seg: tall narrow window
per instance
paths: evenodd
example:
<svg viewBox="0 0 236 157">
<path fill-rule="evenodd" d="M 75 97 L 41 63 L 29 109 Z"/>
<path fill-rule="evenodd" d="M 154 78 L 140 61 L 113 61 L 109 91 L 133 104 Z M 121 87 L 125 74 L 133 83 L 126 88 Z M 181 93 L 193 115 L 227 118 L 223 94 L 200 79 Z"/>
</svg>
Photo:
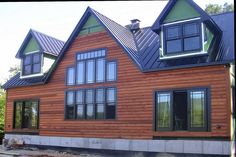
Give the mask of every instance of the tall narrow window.
<svg viewBox="0 0 236 157">
<path fill-rule="evenodd" d="M 107 65 L 107 81 L 115 81 L 116 79 L 116 69 L 117 71 L 116 66 L 116 62 L 108 62 Z"/>
<path fill-rule="evenodd" d="M 74 109 L 75 105 L 74 106 L 75 102 L 75 96 L 73 91 L 69 91 L 68 90 L 67 95 L 66 99 L 67 97 L 66 102 L 66 113 L 67 117 L 65 118 L 70 119 L 74 119 L 75 115 L 75 107 Z"/>
<path fill-rule="evenodd" d="M 161 130 L 164 129 L 166 130 L 171 129 L 171 116 L 172 112 L 171 105 L 171 93 L 167 92 L 159 93 L 157 93 L 156 98 L 157 100 L 156 105 L 157 103 L 156 111 L 157 115 L 156 117 L 157 129 Z"/>
<path fill-rule="evenodd" d="M 74 85 L 75 83 L 75 69 L 71 67 L 72 68 L 68 68 L 67 71 L 67 85 Z"/>
<path fill-rule="evenodd" d="M 104 89 L 97 89 L 96 92 L 96 119 L 104 119 L 105 117 L 105 94 Z"/>
<path fill-rule="evenodd" d="M 201 129 L 207 128 L 206 127 L 206 94 L 205 90 L 196 90 L 192 91 L 189 91 L 190 103 L 189 101 L 190 107 L 190 124 L 190 128 Z"/>
<path fill-rule="evenodd" d="M 96 82 L 104 82 L 105 80 L 105 59 L 101 58 L 103 59 L 98 59 L 96 62 Z"/>
<path fill-rule="evenodd" d="M 86 90 L 86 118 L 89 119 L 94 119 L 94 90 Z"/>
<path fill-rule="evenodd" d="M 86 67 L 87 65 L 86 72 L 86 83 L 94 83 L 94 79 L 95 65 L 94 60 L 89 60 L 85 63 L 87 63 Z"/>
<path fill-rule="evenodd" d="M 85 78 L 85 62 L 81 61 L 82 62 L 78 62 L 77 65 L 77 84 L 83 84 L 85 81 L 84 82 Z"/>
<path fill-rule="evenodd" d="M 116 105 L 116 92 L 115 88 L 108 88 L 107 90 L 107 94 L 106 99 L 107 97 L 106 113 L 107 113 L 106 116 L 107 119 L 115 119 Z"/>
<path fill-rule="evenodd" d="M 83 119 L 84 117 L 84 113 L 85 109 L 84 104 L 84 92 L 82 90 L 78 90 L 76 93 L 76 98 L 77 112 L 77 119 Z"/>
<path fill-rule="evenodd" d="M 14 109 L 14 123 L 13 125 L 15 129 L 26 129 L 33 130 L 38 129 L 38 101 L 17 101 L 19 102 L 15 102 Z"/>
</svg>

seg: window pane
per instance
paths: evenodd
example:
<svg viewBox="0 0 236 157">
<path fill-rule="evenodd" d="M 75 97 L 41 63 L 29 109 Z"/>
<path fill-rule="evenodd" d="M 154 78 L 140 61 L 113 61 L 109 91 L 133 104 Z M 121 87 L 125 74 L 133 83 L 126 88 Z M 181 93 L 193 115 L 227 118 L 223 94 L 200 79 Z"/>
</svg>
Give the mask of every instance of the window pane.
<svg viewBox="0 0 236 157">
<path fill-rule="evenodd" d="M 170 126 L 170 119 L 171 121 L 170 117 L 171 113 L 170 108 L 170 93 L 164 93 L 160 94 L 157 94 L 157 113 L 156 111 L 157 115 L 156 117 L 157 127 L 160 128 L 169 128 Z"/>
<path fill-rule="evenodd" d="M 33 63 L 40 63 L 40 54 L 34 54 L 33 57 Z"/>
<path fill-rule="evenodd" d="M 115 102 L 116 96 L 116 92 L 114 88 L 110 88 L 108 89 L 107 90 L 107 102 Z"/>
<path fill-rule="evenodd" d="M 108 62 L 107 67 L 107 79 L 108 81 L 112 81 L 116 80 L 116 62 Z"/>
<path fill-rule="evenodd" d="M 96 82 L 104 82 L 105 78 L 105 60 L 103 59 L 98 59 L 96 63 Z"/>
<path fill-rule="evenodd" d="M 96 92 L 96 102 L 99 103 L 104 102 L 104 97 L 105 99 L 104 94 L 104 89 L 97 89 Z"/>
<path fill-rule="evenodd" d="M 84 117 L 84 105 L 77 105 L 77 119 L 83 119 Z"/>
<path fill-rule="evenodd" d="M 200 49 L 200 37 L 192 37 L 190 38 L 185 38 L 184 41 L 184 51 L 193 50 Z"/>
<path fill-rule="evenodd" d="M 104 111 L 104 104 L 97 104 L 96 118 L 97 119 L 104 119 L 105 114 Z"/>
<path fill-rule="evenodd" d="M 166 29 L 166 33 L 167 39 L 171 39 L 180 37 L 181 29 L 180 31 L 180 26 L 173 26 L 175 27 L 170 27 Z"/>
<path fill-rule="evenodd" d="M 92 104 L 87 104 L 87 108 L 86 117 L 88 119 L 93 119 L 94 117 L 94 105 Z"/>
<path fill-rule="evenodd" d="M 74 85 L 75 83 L 75 69 L 73 68 L 68 68 L 67 75 L 67 85 Z"/>
<path fill-rule="evenodd" d="M 31 101 L 31 105 L 30 116 L 31 114 L 30 121 L 30 125 L 31 123 L 30 127 L 36 129 L 38 125 L 38 102 L 37 101 L 33 101 L 32 103 Z"/>
<path fill-rule="evenodd" d="M 31 74 L 31 67 L 33 66 L 29 65 L 25 65 L 27 66 L 24 66 L 24 75 L 28 75 Z"/>
<path fill-rule="evenodd" d="M 69 91 L 68 93 L 67 91 L 67 105 L 74 105 L 74 92 L 73 91 Z"/>
<path fill-rule="evenodd" d="M 26 57 L 25 55 L 24 61 L 24 65 L 28 65 L 31 64 L 31 55 L 27 55 Z"/>
<path fill-rule="evenodd" d="M 185 24 L 183 28 L 184 28 L 184 32 L 183 30 L 184 33 L 184 36 L 195 35 L 199 34 L 199 24 L 197 23 L 192 23 L 188 24 Z"/>
<path fill-rule="evenodd" d="M 75 116 L 74 111 L 74 106 L 66 106 L 66 119 L 74 119 L 74 114 Z"/>
<path fill-rule="evenodd" d="M 15 111 L 14 119 L 15 117 L 14 122 L 14 128 L 21 128 L 22 120 L 22 102 L 16 102 L 15 105 L 15 110 L 14 113 Z"/>
<path fill-rule="evenodd" d="M 84 83 L 84 79 L 85 73 L 84 75 L 85 71 L 85 62 L 78 62 L 77 67 L 77 84 L 83 84 Z"/>
<path fill-rule="evenodd" d="M 179 40 L 175 40 L 167 41 L 166 43 L 167 53 L 173 53 L 182 51 L 181 42 L 180 38 Z"/>
<path fill-rule="evenodd" d="M 89 83 L 93 83 L 94 81 L 94 71 L 95 73 L 94 68 L 94 60 L 88 60 L 87 63 L 86 78 L 86 82 Z"/>
<path fill-rule="evenodd" d="M 93 101 L 94 91 L 92 90 L 87 90 L 86 93 L 86 103 L 88 104 L 89 103 L 93 103 Z"/>
<path fill-rule="evenodd" d="M 116 111 L 116 107 L 114 103 L 108 103 L 106 107 L 106 119 L 115 119 Z"/>
<path fill-rule="evenodd" d="M 33 64 L 33 73 L 40 73 L 41 69 L 40 63 L 38 64 Z"/>
<path fill-rule="evenodd" d="M 190 92 L 190 100 L 191 110 L 191 114 L 190 119 L 191 119 L 190 123 L 191 127 L 203 127 L 205 126 L 204 119 L 205 115 L 204 114 L 205 110 L 204 112 L 205 102 L 205 92 L 203 91 L 192 91 L 194 92 Z"/>
<path fill-rule="evenodd" d="M 76 94 L 76 104 L 82 104 L 84 101 L 83 91 L 77 91 Z"/>
<path fill-rule="evenodd" d="M 23 123 L 22 127 L 24 128 L 35 129 L 37 128 L 37 102 L 34 102 L 26 101 L 24 105 L 23 112 Z"/>
</svg>

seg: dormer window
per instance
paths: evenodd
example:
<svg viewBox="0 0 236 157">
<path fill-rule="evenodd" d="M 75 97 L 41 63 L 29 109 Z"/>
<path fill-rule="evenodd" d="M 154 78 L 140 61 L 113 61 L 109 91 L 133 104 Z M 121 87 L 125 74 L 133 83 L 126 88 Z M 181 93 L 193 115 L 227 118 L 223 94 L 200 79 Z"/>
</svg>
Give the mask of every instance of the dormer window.
<svg viewBox="0 0 236 157">
<path fill-rule="evenodd" d="M 28 75 L 41 73 L 41 54 L 39 53 L 35 53 L 33 54 L 29 54 L 25 55 L 25 57 L 23 59 L 23 65 L 22 69 L 23 75 Z"/>
<path fill-rule="evenodd" d="M 163 26 L 164 36 L 163 41 L 164 39 L 164 55 L 168 56 L 175 55 L 183 54 L 200 51 L 202 50 L 202 45 L 201 24 L 199 20 L 196 20 L 192 21 L 191 19 L 191 21 L 175 23 L 171 24 L 167 24 Z"/>
</svg>

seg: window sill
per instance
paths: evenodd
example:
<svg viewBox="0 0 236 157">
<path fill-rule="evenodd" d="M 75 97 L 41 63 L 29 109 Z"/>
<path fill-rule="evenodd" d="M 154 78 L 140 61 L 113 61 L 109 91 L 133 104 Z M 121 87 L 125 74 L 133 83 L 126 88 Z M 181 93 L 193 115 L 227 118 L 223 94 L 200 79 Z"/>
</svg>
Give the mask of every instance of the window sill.
<svg viewBox="0 0 236 157">
<path fill-rule="evenodd" d="M 175 59 L 187 57 L 198 56 L 206 55 L 209 53 L 205 52 L 201 51 L 201 52 L 188 53 L 177 55 L 166 55 L 161 57 L 160 55 L 159 59 L 162 60 L 171 59 Z"/>
<path fill-rule="evenodd" d="M 37 73 L 39 74 L 34 74 L 23 76 L 21 74 L 20 79 L 24 79 L 29 78 L 43 76 L 45 74 L 42 73 Z"/>
</svg>

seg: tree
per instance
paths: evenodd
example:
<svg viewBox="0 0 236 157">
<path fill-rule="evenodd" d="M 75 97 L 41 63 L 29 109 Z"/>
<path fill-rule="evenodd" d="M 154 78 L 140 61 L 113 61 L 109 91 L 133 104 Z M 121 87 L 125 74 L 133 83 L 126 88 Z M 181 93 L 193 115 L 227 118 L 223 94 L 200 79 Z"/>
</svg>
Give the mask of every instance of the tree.
<svg viewBox="0 0 236 157">
<path fill-rule="evenodd" d="M 4 131 L 4 117 L 5 109 L 6 99 L 6 95 L 4 91 L 3 90 L 2 88 L 1 90 L 1 83 L 0 86 L 0 138 Z"/>
<path fill-rule="evenodd" d="M 225 5 L 214 4 L 210 4 L 206 5 L 205 11 L 209 14 L 223 13 L 224 12 L 234 11 L 234 5 L 232 4 L 228 4 L 227 2 L 225 3 L 223 4 Z"/>
</svg>

